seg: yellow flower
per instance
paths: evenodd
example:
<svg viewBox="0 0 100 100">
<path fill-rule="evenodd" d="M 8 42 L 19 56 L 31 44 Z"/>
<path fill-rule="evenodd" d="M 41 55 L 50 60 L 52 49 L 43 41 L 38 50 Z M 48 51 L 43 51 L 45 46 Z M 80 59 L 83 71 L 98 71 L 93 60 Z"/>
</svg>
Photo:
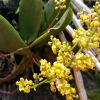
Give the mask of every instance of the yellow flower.
<svg viewBox="0 0 100 100">
<path fill-rule="evenodd" d="M 46 74 L 46 71 L 41 71 L 41 75 L 46 76 L 47 72 Z"/>
<path fill-rule="evenodd" d="M 34 79 L 37 79 L 38 77 L 37 73 L 34 73 L 33 76 Z"/>
<path fill-rule="evenodd" d="M 74 58 L 74 60 L 71 65 L 71 67 L 74 67 L 80 70 L 85 71 L 89 69 L 93 69 L 95 66 L 95 62 L 91 57 L 89 54 L 77 53 Z"/>
<path fill-rule="evenodd" d="M 25 94 L 26 93 L 29 93 L 30 91 L 30 86 L 28 84 L 24 89 Z"/>
<path fill-rule="evenodd" d="M 20 79 L 19 83 L 17 80 L 16 85 L 20 86 L 19 87 L 19 91 L 24 91 L 25 93 L 29 93 L 31 88 L 33 87 L 34 83 L 33 84 L 32 80 L 24 79 L 25 78 L 20 78 Z"/>
<path fill-rule="evenodd" d="M 57 49 L 55 45 L 52 45 L 52 50 L 54 54 L 57 54 Z"/>
<path fill-rule="evenodd" d="M 70 89 L 67 89 L 65 94 L 68 95 L 71 93 Z"/>
<path fill-rule="evenodd" d="M 75 59 L 79 59 L 83 58 L 84 54 L 82 53 L 78 53 L 75 55 Z"/>
<path fill-rule="evenodd" d="M 67 97 L 66 95 L 66 100 L 73 100 L 73 97 L 69 95 Z"/>
<path fill-rule="evenodd" d="M 53 93 L 54 91 L 55 93 L 56 89 L 54 82 L 51 82 L 50 84 L 50 88 Z"/>
<path fill-rule="evenodd" d="M 94 21 L 94 27 L 99 27 L 100 26 L 100 22 L 98 21 Z"/>
<path fill-rule="evenodd" d="M 71 92 L 74 93 L 76 93 L 76 89 L 75 88 L 71 88 Z"/>
<path fill-rule="evenodd" d="M 57 10 L 60 9 L 61 10 L 66 8 L 66 0 L 54 0 L 56 5 L 55 9 Z"/>
<path fill-rule="evenodd" d="M 69 82 L 68 84 L 67 82 L 65 85 L 66 88 L 69 88 L 70 86 Z"/>
</svg>

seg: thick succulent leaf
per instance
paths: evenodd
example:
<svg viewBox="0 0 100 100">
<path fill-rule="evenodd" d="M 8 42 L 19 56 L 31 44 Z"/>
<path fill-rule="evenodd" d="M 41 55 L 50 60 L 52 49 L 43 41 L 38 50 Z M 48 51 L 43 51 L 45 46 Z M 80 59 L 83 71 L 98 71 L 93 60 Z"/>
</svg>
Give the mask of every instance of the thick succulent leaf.
<svg viewBox="0 0 100 100">
<path fill-rule="evenodd" d="M 58 35 L 61 31 L 63 31 L 66 26 L 71 22 L 73 13 L 71 8 L 68 8 L 61 18 L 58 22 L 58 23 L 54 25 L 55 26 L 51 28 L 46 32 L 34 41 L 30 46 L 31 47 L 35 48 L 39 47 L 44 44 L 48 42 L 47 41 L 50 39 L 50 35 L 54 35 L 54 36 Z M 49 34 L 48 32 L 49 30 Z"/>
<path fill-rule="evenodd" d="M 19 22 L 20 30 L 20 34 L 23 39 L 24 40 L 28 43 L 32 42 L 36 37 L 38 33 L 40 26 L 42 11 L 42 0 L 21 0 L 20 6 L 19 9 L 20 7 L 19 12 Z"/>
<path fill-rule="evenodd" d="M 24 42 L 21 38 L 17 31 L 13 28 L 13 27 L 4 17 L 0 15 L 0 51 L 5 52 L 13 52 L 20 48 L 22 48 L 26 46 Z M 22 53 L 23 53 L 27 52 L 26 51 L 25 49 L 25 52 L 23 50 Z"/>
<path fill-rule="evenodd" d="M 46 4 L 44 4 L 44 9 L 42 14 L 42 19 L 41 19 L 41 27 L 40 27 L 40 33 L 47 29 L 48 27 L 52 27 L 58 21 L 54 19 L 56 18 L 56 15 L 58 19 L 59 20 L 65 11 L 66 11 L 66 9 L 69 7 L 71 0 L 66 0 L 66 9 L 63 10 L 59 13 L 59 10 L 55 10 L 55 0 L 49 0 Z M 58 13 L 59 13 L 59 16 Z M 58 15 L 58 16 L 57 15 Z M 54 20 L 55 20 L 55 21 Z M 53 22 L 54 21 L 54 22 Z"/>
</svg>

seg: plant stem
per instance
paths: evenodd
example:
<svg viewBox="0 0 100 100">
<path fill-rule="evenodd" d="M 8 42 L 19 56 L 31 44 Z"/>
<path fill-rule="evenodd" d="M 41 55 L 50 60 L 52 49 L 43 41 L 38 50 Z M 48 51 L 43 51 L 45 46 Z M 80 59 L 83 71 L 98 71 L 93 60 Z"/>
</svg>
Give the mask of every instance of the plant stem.
<svg viewBox="0 0 100 100">
<path fill-rule="evenodd" d="M 79 94 L 80 100 L 87 100 L 87 96 L 85 88 L 84 89 L 83 79 L 80 71 L 76 71 L 78 70 L 74 68 L 73 70 L 75 78 L 75 80 Z"/>
<path fill-rule="evenodd" d="M 33 85 L 34 90 L 35 89 L 39 86 L 45 83 L 49 83 L 55 80 L 50 80 L 46 79 L 37 84 Z"/>
<path fill-rule="evenodd" d="M 36 88 L 41 85 L 45 83 L 48 83 L 48 79 L 46 79 L 44 80 L 39 83 L 35 85 L 35 89 Z"/>
<path fill-rule="evenodd" d="M 77 46 L 79 42 L 75 43 L 72 47 L 72 50 L 74 50 L 76 46 Z"/>
<path fill-rule="evenodd" d="M 83 11 L 81 10 L 86 9 L 87 14 L 88 13 L 91 13 L 90 8 L 85 5 L 82 1 L 78 0 L 72 0 L 72 2 L 78 9 L 78 11 Z"/>
<path fill-rule="evenodd" d="M 82 28 L 82 26 L 79 22 L 76 15 L 73 13 L 73 19 L 72 20 L 74 24 L 76 27 L 77 28 Z"/>
</svg>

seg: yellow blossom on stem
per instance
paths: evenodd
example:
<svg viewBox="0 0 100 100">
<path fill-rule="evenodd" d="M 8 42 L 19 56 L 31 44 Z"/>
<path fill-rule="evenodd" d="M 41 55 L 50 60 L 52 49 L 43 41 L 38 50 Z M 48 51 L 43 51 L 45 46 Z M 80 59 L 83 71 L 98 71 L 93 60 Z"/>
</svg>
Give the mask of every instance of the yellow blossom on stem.
<svg viewBox="0 0 100 100">
<path fill-rule="evenodd" d="M 77 53 L 75 56 L 73 61 L 71 65 L 72 68 L 76 68 L 80 70 L 85 71 L 89 69 L 93 69 L 95 67 L 96 61 L 92 59 L 90 55 L 89 54 Z"/>
<path fill-rule="evenodd" d="M 32 81 L 33 80 L 23 79 L 25 78 L 20 78 L 20 79 L 19 83 L 17 80 L 16 85 L 20 86 L 19 87 L 19 91 L 24 91 L 25 93 L 29 93 L 30 91 L 30 90 L 34 84 Z"/>
</svg>

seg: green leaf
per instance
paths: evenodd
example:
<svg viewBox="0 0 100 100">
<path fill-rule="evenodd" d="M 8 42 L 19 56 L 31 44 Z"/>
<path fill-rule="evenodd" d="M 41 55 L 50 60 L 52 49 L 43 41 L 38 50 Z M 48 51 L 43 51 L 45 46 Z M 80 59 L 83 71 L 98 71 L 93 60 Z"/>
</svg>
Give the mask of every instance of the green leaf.
<svg viewBox="0 0 100 100">
<path fill-rule="evenodd" d="M 22 39 L 21 38 L 17 31 L 16 31 L 13 27 L 4 17 L 0 15 L 0 51 L 5 52 L 13 52 L 20 48 L 22 48 L 26 47 L 26 45 Z M 21 51 L 22 54 L 27 52 L 26 51 L 25 49 L 25 51 Z"/>
<path fill-rule="evenodd" d="M 52 27 L 59 20 L 68 7 L 69 7 L 71 0 L 66 0 L 66 9 L 64 9 L 64 10 L 60 11 L 60 13 L 59 13 L 59 10 L 55 10 L 55 1 L 54 0 L 50 0 L 44 5 L 44 9 L 42 14 L 42 19 L 41 19 L 41 27 L 40 27 L 40 33 L 46 30 L 48 27 Z M 57 16 L 58 20 L 55 20 L 56 19 L 56 16 Z M 58 15 L 58 13 L 60 14 Z M 58 15 L 58 16 L 57 15 Z"/>
<path fill-rule="evenodd" d="M 42 11 L 42 0 L 27 0 L 29 1 L 25 0 L 21 0 L 21 3 L 19 9 L 20 7 L 19 12 L 19 20 L 20 30 L 20 34 L 23 39 L 24 40 L 29 44 L 31 42 L 35 39 L 38 34 L 38 33 L 40 26 Z"/>
<path fill-rule="evenodd" d="M 50 35 L 54 35 L 54 36 L 58 35 L 61 31 L 63 31 L 66 26 L 71 22 L 73 13 L 71 8 L 68 8 L 61 18 L 58 22 L 57 24 L 56 24 L 46 32 L 38 38 L 33 42 L 32 43 L 30 46 L 32 48 L 37 48 L 46 43 L 48 43 L 46 42 L 50 39 Z M 48 31 L 49 31 L 49 32 L 48 33 Z"/>
</svg>

